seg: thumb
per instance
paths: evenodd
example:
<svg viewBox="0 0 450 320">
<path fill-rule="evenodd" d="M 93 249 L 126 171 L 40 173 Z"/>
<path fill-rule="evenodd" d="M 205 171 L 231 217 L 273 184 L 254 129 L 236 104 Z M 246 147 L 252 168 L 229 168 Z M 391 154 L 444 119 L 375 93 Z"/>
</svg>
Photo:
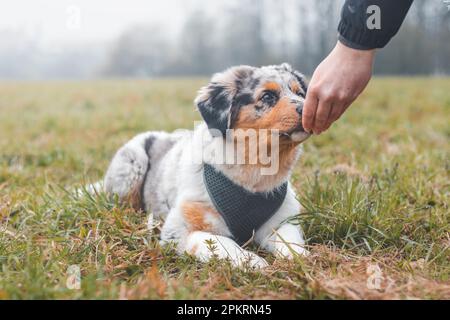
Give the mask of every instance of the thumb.
<svg viewBox="0 0 450 320">
<path fill-rule="evenodd" d="M 314 90 L 308 90 L 305 101 L 302 114 L 302 125 L 305 131 L 310 132 L 311 132 L 314 124 L 314 118 L 317 111 L 318 105 L 318 97 Z"/>
</svg>

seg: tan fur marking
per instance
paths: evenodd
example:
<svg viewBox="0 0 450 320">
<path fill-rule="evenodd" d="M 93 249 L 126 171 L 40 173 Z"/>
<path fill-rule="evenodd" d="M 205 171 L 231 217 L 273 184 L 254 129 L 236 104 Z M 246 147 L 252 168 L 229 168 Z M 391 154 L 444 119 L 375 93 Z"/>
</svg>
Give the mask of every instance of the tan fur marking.
<svg viewBox="0 0 450 320">
<path fill-rule="evenodd" d="M 267 129 L 278 130 L 285 132 L 295 128 L 300 121 L 300 117 L 296 110 L 296 106 L 294 104 L 290 103 L 288 98 L 282 98 L 271 110 L 261 117 L 255 119 L 255 109 L 251 107 L 242 109 L 235 124 L 234 128 L 247 129 Z"/>
<path fill-rule="evenodd" d="M 182 209 L 183 215 L 189 225 L 190 231 L 211 231 L 213 227 L 211 224 L 206 221 L 205 216 L 208 214 L 219 215 L 214 209 L 207 205 L 203 203 L 199 202 L 186 202 L 182 204 Z"/>
<path fill-rule="evenodd" d="M 292 92 L 298 95 L 300 95 L 302 92 L 302 90 L 299 85 L 296 81 L 292 81 L 290 84 L 290 88 Z"/>
<path fill-rule="evenodd" d="M 278 83 L 274 82 L 269 82 L 265 84 L 264 87 L 265 90 L 275 91 L 279 92 L 281 89 L 280 85 Z"/>
<path fill-rule="evenodd" d="M 296 159 L 297 147 L 298 143 L 292 142 L 293 143 L 281 144 L 280 145 L 280 149 L 279 154 L 280 164 L 279 173 L 282 174 L 286 174 L 289 170 L 290 169 L 292 164 Z"/>
</svg>

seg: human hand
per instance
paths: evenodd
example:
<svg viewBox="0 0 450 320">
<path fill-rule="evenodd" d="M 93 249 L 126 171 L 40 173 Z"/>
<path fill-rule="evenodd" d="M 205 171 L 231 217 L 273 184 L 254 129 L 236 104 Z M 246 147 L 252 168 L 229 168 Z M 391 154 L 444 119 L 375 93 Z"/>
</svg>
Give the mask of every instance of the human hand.
<svg viewBox="0 0 450 320">
<path fill-rule="evenodd" d="M 347 47 L 338 41 L 337 45 L 315 70 L 310 82 L 303 110 L 302 120 L 302 124 L 305 130 L 310 133 L 319 134 L 328 129 L 346 110 L 356 98 L 360 95 L 367 85 L 371 77 L 374 58 L 375 50 L 358 50 Z"/>
</svg>

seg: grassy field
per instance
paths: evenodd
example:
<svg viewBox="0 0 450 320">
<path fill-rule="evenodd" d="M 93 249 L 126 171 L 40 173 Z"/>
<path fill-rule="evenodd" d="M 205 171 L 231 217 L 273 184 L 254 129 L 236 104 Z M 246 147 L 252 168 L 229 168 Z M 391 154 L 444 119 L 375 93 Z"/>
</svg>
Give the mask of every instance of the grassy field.
<svg viewBox="0 0 450 320">
<path fill-rule="evenodd" d="M 291 299 L 450 298 L 450 228 L 449 197 L 450 79 L 412 79 L 380 78 L 374 80 L 361 98 L 330 131 L 306 142 L 304 155 L 299 162 L 293 180 L 304 208 L 298 219 L 305 231 L 312 255 L 292 261 L 276 260 L 268 253 L 260 252 L 272 265 L 265 271 L 253 272 L 232 269 L 227 262 L 213 261 L 205 265 L 188 256 L 177 256 L 173 249 L 158 247 L 157 235 L 149 236 L 143 214 L 121 206 L 102 195 L 77 199 L 70 192 L 73 188 L 101 178 L 111 157 L 118 147 L 140 131 L 193 128 L 193 121 L 199 119 L 192 102 L 197 90 L 206 79 L 179 80 L 30 83 L 0 83 L 0 299 L 101 299 L 105 298 L 174 299 L 226 299 L 259 298 Z M 67 270 L 73 264 L 81 269 L 81 288 L 73 291 L 66 286 Z"/>
</svg>

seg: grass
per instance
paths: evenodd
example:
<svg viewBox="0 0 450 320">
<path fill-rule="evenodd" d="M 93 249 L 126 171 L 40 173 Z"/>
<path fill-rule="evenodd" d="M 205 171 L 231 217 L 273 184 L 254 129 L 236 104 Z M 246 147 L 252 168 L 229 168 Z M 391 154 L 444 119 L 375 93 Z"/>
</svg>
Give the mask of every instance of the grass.
<svg viewBox="0 0 450 320">
<path fill-rule="evenodd" d="M 297 220 L 304 228 L 312 255 L 292 261 L 276 260 L 267 252 L 260 252 L 272 265 L 267 271 L 253 272 L 232 269 L 228 263 L 213 261 L 205 265 L 188 256 L 177 256 L 172 248 L 159 248 L 156 232 L 150 236 L 145 227 L 145 216 L 101 195 L 76 198 L 69 192 L 75 187 L 101 178 L 115 150 L 137 133 L 148 130 L 173 130 L 180 127 L 192 128 L 194 120 L 200 119 L 192 103 L 197 89 L 207 80 L 195 79 L 132 81 L 17 83 L 0 83 L 0 299 L 114 299 L 118 298 L 159 299 L 236 299 L 243 298 L 308 299 L 388 299 L 395 298 L 450 299 L 449 137 L 450 79 L 420 79 L 380 78 L 373 80 L 367 90 L 343 118 L 327 133 L 309 140 L 292 179 L 304 208 Z M 72 264 L 81 268 L 81 290 L 71 290 L 66 287 L 67 271 Z M 381 273 L 379 290 L 370 286 L 377 265 Z"/>
</svg>

